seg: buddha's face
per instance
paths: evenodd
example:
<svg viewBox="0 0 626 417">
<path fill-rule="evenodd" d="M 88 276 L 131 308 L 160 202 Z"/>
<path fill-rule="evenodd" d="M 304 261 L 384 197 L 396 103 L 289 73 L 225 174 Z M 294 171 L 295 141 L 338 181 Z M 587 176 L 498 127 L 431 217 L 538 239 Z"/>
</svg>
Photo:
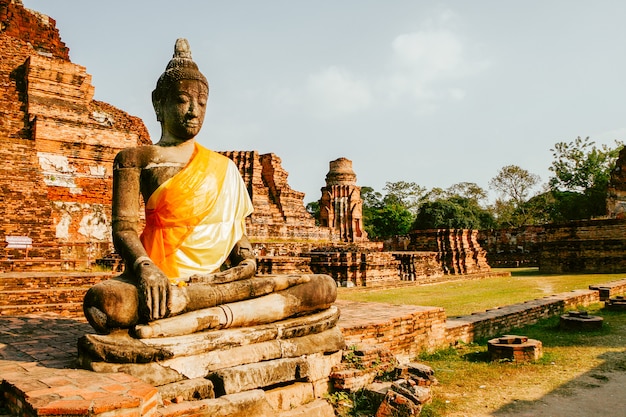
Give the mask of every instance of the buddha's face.
<svg viewBox="0 0 626 417">
<path fill-rule="evenodd" d="M 163 129 L 173 136 L 179 139 L 186 140 L 194 138 L 199 132 L 203 124 L 208 96 L 208 89 L 205 84 L 197 80 L 181 80 L 173 83 L 172 87 L 165 94 L 159 110 Z"/>
</svg>

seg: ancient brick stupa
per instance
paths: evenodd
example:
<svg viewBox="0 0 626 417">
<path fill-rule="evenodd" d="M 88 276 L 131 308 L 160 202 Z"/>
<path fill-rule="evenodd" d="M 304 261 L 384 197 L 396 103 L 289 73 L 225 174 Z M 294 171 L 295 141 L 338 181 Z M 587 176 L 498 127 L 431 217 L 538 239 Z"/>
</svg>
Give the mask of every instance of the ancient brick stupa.
<svg viewBox="0 0 626 417">
<path fill-rule="evenodd" d="M 320 202 L 320 220 L 321 226 L 330 227 L 342 242 L 354 242 L 367 241 L 367 234 L 364 230 L 362 218 L 362 202 L 359 188 L 356 184 L 356 175 L 352 168 L 352 162 L 346 158 L 340 158 L 330 162 L 330 169 L 326 177 L 326 186 L 322 188 L 322 196 Z"/>
<path fill-rule="evenodd" d="M 110 196 L 112 161 L 117 152 L 126 147 L 150 142 L 148 133 L 142 121 L 108 104 L 93 100 L 94 88 L 86 68 L 70 62 L 69 49 L 62 41 L 53 19 L 40 13 L 24 8 L 20 0 L 0 0 L 0 85 L 0 147 L 3 163 L 0 169 L 0 185 L 4 202 L 0 206 L 0 242 L 9 236 L 24 236 L 32 239 L 31 257 L 59 258 L 63 251 L 83 252 L 63 255 L 82 257 L 90 244 L 91 256 L 96 257 L 110 249 Z"/>
</svg>

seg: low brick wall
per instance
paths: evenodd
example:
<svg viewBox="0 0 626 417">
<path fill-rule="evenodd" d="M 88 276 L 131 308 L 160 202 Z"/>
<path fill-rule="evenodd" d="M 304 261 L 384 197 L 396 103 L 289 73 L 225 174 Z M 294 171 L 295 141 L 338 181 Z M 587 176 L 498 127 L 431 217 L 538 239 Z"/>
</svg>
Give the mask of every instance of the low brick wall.
<svg viewBox="0 0 626 417">
<path fill-rule="evenodd" d="M 347 346 L 358 345 L 369 345 L 387 349 L 400 358 L 409 359 L 414 357 L 421 351 L 434 349 L 445 343 L 445 323 L 446 319 L 444 309 L 439 307 L 430 307 L 402 305 L 392 305 L 381 303 L 357 302 L 352 301 L 338 300 L 337 304 L 341 311 L 341 317 L 338 324 L 341 329 Z"/>
<path fill-rule="evenodd" d="M 541 299 L 533 300 L 466 316 L 458 317 L 449 319 L 446 324 L 446 336 L 445 345 L 453 345 L 459 342 L 469 343 L 481 338 L 486 338 L 501 335 L 513 329 L 536 323 L 539 320 L 559 314 L 566 310 L 599 302 L 599 292 L 591 290 L 579 290 L 570 292 L 553 295 Z"/>
<path fill-rule="evenodd" d="M 384 347 L 402 359 L 413 359 L 420 351 L 432 351 L 436 349 L 455 345 L 460 342 L 469 343 L 479 339 L 503 335 L 513 329 L 536 323 L 539 320 L 560 314 L 566 310 L 600 302 L 599 290 L 579 290 L 553 295 L 539 299 L 473 314 L 468 316 L 457 317 L 446 319 L 444 308 L 386 304 L 380 303 L 364 303 L 339 300 L 337 303 L 342 313 L 339 324 L 348 345 L 368 345 Z"/>
<path fill-rule="evenodd" d="M 622 294 L 626 293 L 626 278 L 621 280 L 614 281 L 604 284 L 590 285 L 588 289 L 599 291 L 600 301 L 605 301 L 613 296 Z"/>
</svg>

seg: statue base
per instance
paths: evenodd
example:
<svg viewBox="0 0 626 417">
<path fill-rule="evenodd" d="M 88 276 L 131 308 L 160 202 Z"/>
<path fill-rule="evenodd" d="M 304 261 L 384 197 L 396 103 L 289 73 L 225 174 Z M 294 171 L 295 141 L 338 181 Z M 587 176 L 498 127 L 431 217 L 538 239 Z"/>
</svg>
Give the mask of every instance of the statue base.
<svg viewBox="0 0 626 417">
<path fill-rule="evenodd" d="M 264 325 L 208 331 L 179 336 L 138 339 L 131 337 L 127 331 L 118 331 L 108 335 L 89 334 L 80 338 L 78 345 L 80 367 L 97 372 L 124 372 L 156 387 L 160 392 L 164 405 L 184 401 L 216 401 L 225 396 L 262 391 L 264 399 L 276 414 L 293 410 L 305 405 L 310 406 L 327 393 L 329 377 L 333 367 L 341 362 L 341 352 L 345 346 L 343 336 L 336 324 L 339 317 L 338 307 L 332 307 L 309 315 L 292 318 Z"/>
</svg>

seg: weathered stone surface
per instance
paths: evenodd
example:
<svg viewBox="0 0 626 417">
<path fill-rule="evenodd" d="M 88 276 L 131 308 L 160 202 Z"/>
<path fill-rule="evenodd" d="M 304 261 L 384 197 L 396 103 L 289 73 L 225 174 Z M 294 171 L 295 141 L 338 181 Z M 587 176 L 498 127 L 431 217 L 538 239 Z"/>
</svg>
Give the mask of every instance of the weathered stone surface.
<svg viewBox="0 0 626 417">
<path fill-rule="evenodd" d="M 314 400 L 315 399 L 313 387 L 313 383 L 303 382 L 299 382 L 282 387 L 279 387 L 265 391 L 266 396 L 268 401 L 274 410 L 279 411 L 284 411 L 291 410 Z"/>
<path fill-rule="evenodd" d="M 278 339 L 287 339 L 322 332 L 335 326 L 339 317 L 339 310 L 335 305 L 330 308 L 314 314 L 289 319 L 265 325 L 250 327 L 216 330 L 181 336 L 161 338 L 136 339 L 129 336 L 127 332 L 120 332 L 110 335 L 101 335 L 89 334 L 79 340 L 79 352 L 97 361 L 108 361 L 121 363 L 130 362 L 136 362 L 141 363 L 153 360 L 162 360 L 176 356 L 193 356 L 217 350 L 221 350 Z"/>
<path fill-rule="evenodd" d="M 145 364 L 120 364 L 104 362 L 98 362 L 92 361 L 88 358 L 79 358 L 80 362 L 79 364 L 82 368 L 100 373 L 125 373 L 133 376 L 153 386 L 158 386 L 172 383 L 184 380 L 184 376 L 174 370 L 164 366 L 157 362 L 153 362 Z"/>
<path fill-rule="evenodd" d="M 400 281 L 400 263 L 391 252 L 373 252 L 358 247 L 346 248 L 339 246 L 333 248 L 329 247 L 306 253 L 310 260 L 310 269 L 316 273 L 331 275 L 336 280 L 338 285 L 345 286 L 366 286 L 371 287 L 391 285 Z"/>
<path fill-rule="evenodd" d="M 251 326 L 256 325 L 270 323 L 288 318 L 298 314 L 311 313 L 317 310 L 329 308 L 336 299 L 336 284 L 328 275 L 313 275 L 310 282 L 296 286 L 264 296 L 248 300 L 224 304 L 217 307 L 201 309 L 176 316 L 150 322 L 146 324 L 135 326 L 135 333 L 140 338 L 163 337 L 189 334 L 208 329 Z"/>
<path fill-rule="evenodd" d="M 482 248 L 486 249 L 487 255 L 487 262 L 493 268 L 516 267 L 534 267 L 539 266 L 539 262 L 541 247 L 545 237 L 545 229 L 543 225 L 531 225 L 514 228 L 481 230 L 478 235 L 478 240 Z"/>
<path fill-rule="evenodd" d="M 335 417 L 334 411 L 331 405 L 323 399 L 320 399 L 292 410 L 286 411 L 278 415 L 278 417 Z"/>
<path fill-rule="evenodd" d="M 340 364 L 342 359 L 342 351 L 336 351 L 336 352 L 329 354 L 318 353 L 307 355 L 303 366 L 300 371 L 302 377 L 306 377 L 310 381 L 326 380 L 329 376 L 334 368 Z"/>
<path fill-rule="evenodd" d="M 277 415 L 268 402 L 264 393 L 262 390 L 252 390 L 244 392 L 222 396 L 215 399 L 210 399 L 191 402 L 184 402 L 180 404 L 173 404 L 159 409 L 159 417 L 194 416 L 219 417 L 267 417 Z"/>
<path fill-rule="evenodd" d="M 204 378 L 195 378 L 159 386 L 158 390 L 163 401 L 186 401 L 208 399 L 215 397 L 212 382 Z"/>
<path fill-rule="evenodd" d="M 550 224 L 544 226 L 544 233 L 540 256 L 540 271 L 548 273 L 565 273 L 569 272 L 600 273 L 617 273 L 626 271 L 626 218 L 588 220 L 571 222 L 564 224 Z"/>
<path fill-rule="evenodd" d="M 413 402 L 403 395 L 390 389 L 387 393 L 383 402 L 378 409 L 375 417 L 402 417 L 417 416 L 421 413 L 422 406 Z"/>
<path fill-rule="evenodd" d="M 217 395 L 234 393 L 249 390 L 271 386 L 277 384 L 296 381 L 301 379 L 300 368 L 304 363 L 304 358 L 288 358 L 243 365 L 217 371 L 208 377 L 213 381 Z"/>
<path fill-rule="evenodd" d="M 214 350 L 194 355 L 179 356 L 157 362 L 141 364 L 114 364 L 103 362 L 95 362 L 86 355 L 80 355 L 82 364 L 90 369 L 97 371 L 113 372 L 122 371 L 155 385 L 160 385 L 159 378 L 163 379 L 167 383 L 190 378 L 205 377 L 216 371 L 226 368 L 283 358 L 292 358 L 303 357 L 299 374 L 313 381 L 328 377 L 330 370 L 340 359 L 341 353 L 333 355 L 322 355 L 322 353 L 340 351 L 345 345 L 342 334 L 337 326 L 323 332 L 290 339 L 277 339 L 218 350 Z"/>
<path fill-rule="evenodd" d="M 491 361 L 504 360 L 508 360 L 521 363 L 535 361 L 541 358 L 543 354 L 542 345 L 541 341 L 534 339 L 530 339 L 524 336 L 510 335 L 506 335 L 498 338 L 490 339 L 487 343 Z"/>
</svg>

